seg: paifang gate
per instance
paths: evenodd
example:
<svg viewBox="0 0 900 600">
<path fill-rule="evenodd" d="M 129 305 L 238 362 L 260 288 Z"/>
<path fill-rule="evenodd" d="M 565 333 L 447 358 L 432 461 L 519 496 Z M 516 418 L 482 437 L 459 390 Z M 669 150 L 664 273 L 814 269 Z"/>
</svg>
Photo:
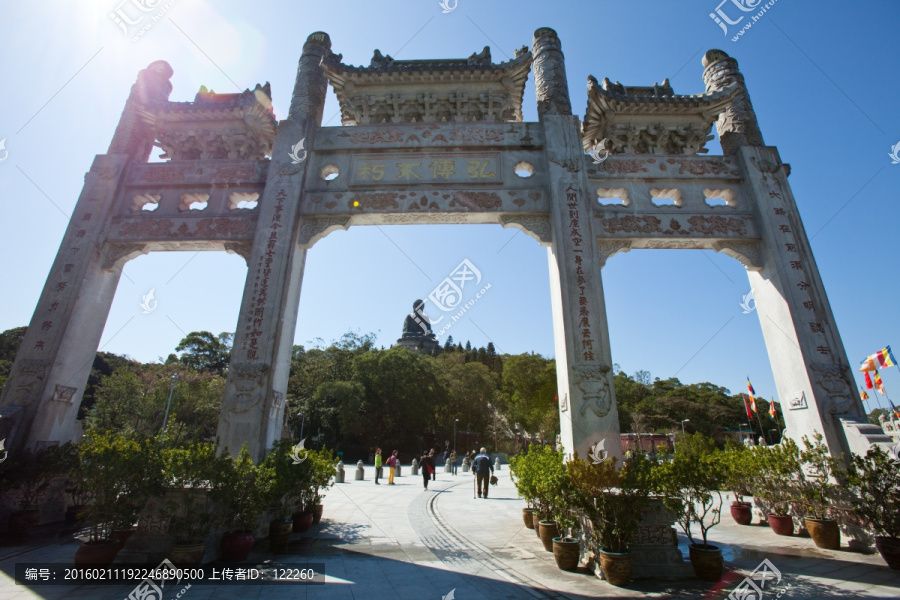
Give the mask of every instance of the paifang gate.
<svg viewBox="0 0 900 600">
<path fill-rule="evenodd" d="M 234 453 L 244 442 L 257 459 L 282 433 L 288 373 L 307 249 L 331 231 L 368 224 L 497 223 L 522 230 L 548 249 L 562 445 L 584 456 L 601 439 L 610 455 L 621 456 L 611 357 L 601 271 L 609 256 L 635 248 L 715 249 L 737 259 L 747 268 L 790 437 L 821 431 L 832 452 L 865 451 L 881 432 L 867 428 L 844 349 L 787 178 L 790 170 L 773 147 L 765 147 L 738 63 L 722 51 L 710 50 L 703 58 L 705 94 L 676 95 L 667 81 L 651 87 L 629 87 L 589 78 L 589 101 L 583 123 L 572 113 L 561 43 L 552 28 L 536 30 L 531 50 L 522 47 L 509 62 L 493 64 L 488 49 L 462 60 L 395 60 L 376 51 L 369 67 L 343 65 L 326 33 L 312 33 L 304 45 L 287 119 L 275 121 L 267 85 L 239 94 L 198 93 L 193 102 L 170 102 L 172 68 L 156 61 L 138 75 L 107 154 L 96 156 L 0 401 L 0 435 L 10 447 L 74 439 L 80 401 L 124 263 L 146 252 L 165 250 L 225 250 L 245 257 L 248 269 L 218 430 L 220 443 Z M 534 71 L 539 123 L 522 123 L 522 95 L 530 70 Z M 320 127 L 328 83 L 339 96 L 343 127 Z M 724 155 L 704 156 L 715 123 Z M 154 145 L 163 148 L 166 162 L 148 163 Z"/>
</svg>

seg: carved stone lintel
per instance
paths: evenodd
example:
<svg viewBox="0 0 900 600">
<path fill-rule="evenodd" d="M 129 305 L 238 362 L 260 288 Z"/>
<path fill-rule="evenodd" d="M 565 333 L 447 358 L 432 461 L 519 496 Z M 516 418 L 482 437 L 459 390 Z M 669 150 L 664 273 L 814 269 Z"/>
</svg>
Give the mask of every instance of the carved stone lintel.
<svg viewBox="0 0 900 600">
<path fill-rule="evenodd" d="M 298 245 L 305 248 L 310 248 L 317 241 L 333 231 L 340 229 L 347 231 L 350 219 L 350 216 L 328 216 L 326 217 L 304 217 L 299 230 L 298 239 Z"/>
<path fill-rule="evenodd" d="M 512 227 L 525 233 L 537 241 L 543 246 L 550 246 L 552 243 L 552 233 L 550 219 L 548 215 L 542 214 L 505 214 L 500 216 L 500 222 L 504 228 Z"/>
<path fill-rule="evenodd" d="M 249 263 L 252 250 L 252 242 L 226 242 L 224 245 L 225 250 L 229 253 L 237 254 L 241 256 Z"/>
<path fill-rule="evenodd" d="M 113 243 L 105 245 L 102 251 L 101 264 L 101 268 L 108 271 L 119 269 L 128 261 L 142 254 L 146 254 L 150 251 L 148 251 L 145 244 L 129 243 Z"/>
<path fill-rule="evenodd" d="M 713 243 L 713 249 L 737 260 L 749 270 L 754 271 L 760 271 L 763 267 L 762 259 L 758 243 L 754 241 L 726 241 L 718 241 Z"/>
<path fill-rule="evenodd" d="M 596 244 L 598 252 L 599 264 L 602 269 L 610 257 L 620 252 L 627 252 L 631 250 L 632 244 L 631 240 L 613 240 L 609 241 L 601 241 Z"/>
</svg>

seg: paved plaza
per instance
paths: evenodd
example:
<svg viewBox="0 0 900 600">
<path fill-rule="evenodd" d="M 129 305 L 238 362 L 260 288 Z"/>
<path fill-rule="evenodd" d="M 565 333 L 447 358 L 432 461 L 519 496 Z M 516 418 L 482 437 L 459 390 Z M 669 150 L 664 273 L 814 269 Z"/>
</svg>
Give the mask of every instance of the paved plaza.
<svg viewBox="0 0 900 600">
<path fill-rule="evenodd" d="M 781 572 L 782 581 L 775 586 L 770 580 L 763 597 L 795 600 L 827 598 L 900 598 L 900 573 L 888 569 L 878 555 L 816 549 L 810 538 L 776 536 L 767 526 L 737 526 L 727 514 L 722 523 L 711 531 L 711 539 L 725 550 L 727 575 L 717 584 L 705 584 L 693 578 L 667 581 L 635 581 L 623 588 L 613 587 L 585 570 L 574 573 L 560 571 L 533 531 L 522 526 L 521 507 L 505 465 L 489 500 L 475 499 L 471 475 L 450 476 L 442 471 L 424 492 L 421 477 L 410 477 L 407 470 L 394 486 L 373 484 L 371 466 L 366 471 L 367 480 L 335 485 L 326 495 L 324 520 L 305 534 L 294 534 L 287 554 L 270 555 L 265 539 L 257 544 L 244 566 L 278 563 L 291 564 L 306 562 L 324 564 L 324 585 L 194 585 L 180 596 L 185 600 L 279 598 L 346 600 L 410 599 L 417 600 L 452 598 L 456 600 L 568 599 L 646 596 L 656 598 L 725 598 L 766 558 Z M 102 600 L 127 598 L 134 586 L 50 586 L 30 588 L 13 584 L 14 563 L 45 562 L 71 563 L 78 542 L 70 536 L 47 537 L 34 546 L 3 546 L 0 550 L 0 600 L 86 598 Z M 165 597 L 173 599 L 182 587 L 171 588 Z M 687 541 L 680 535 L 680 547 L 686 556 Z"/>
</svg>

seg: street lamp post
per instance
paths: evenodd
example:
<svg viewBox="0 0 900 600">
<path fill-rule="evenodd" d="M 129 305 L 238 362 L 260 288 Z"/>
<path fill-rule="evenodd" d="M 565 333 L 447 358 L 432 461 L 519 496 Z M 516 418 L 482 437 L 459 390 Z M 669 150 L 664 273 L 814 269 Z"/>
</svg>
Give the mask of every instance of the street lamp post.
<svg viewBox="0 0 900 600">
<path fill-rule="evenodd" d="M 170 384 L 170 391 L 165 412 L 163 425 L 161 431 L 162 434 L 165 430 L 167 425 L 167 421 L 174 390 L 175 385 L 178 379 L 177 372 L 171 377 Z"/>
<path fill-rule="evenodd" d="M 454 421 L 454 429 L 453 446 L 453 450 L 457 452 L 457 425 L 459 421 L 457 417 Z"/>
<path fill-rule="evenodd" d="M 685 429 L 684 425 L 686 422 L 690 422 L 690 419 L 685 419 L 681 421 L 682 431 L 683 435 L 685 435 Z"/>
</svg>

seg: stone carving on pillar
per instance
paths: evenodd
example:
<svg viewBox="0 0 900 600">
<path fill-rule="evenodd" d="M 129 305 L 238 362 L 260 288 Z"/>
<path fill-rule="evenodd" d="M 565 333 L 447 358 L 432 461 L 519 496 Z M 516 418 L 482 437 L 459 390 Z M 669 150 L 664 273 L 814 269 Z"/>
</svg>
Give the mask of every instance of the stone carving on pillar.
<svg viewBox="0 0 900 600">
<path fill-rule="evenodd" d="M 52 401 L 71 403 L 77 388 L 75 387 L 65 386 L 57 384 L 55 387 L 54 392 L 52 397 Z"/>
<path fill-rule="evenodd" d="M 166 102 L 173 88 L 170 79 L 174 72 L 168 63 L 160 60 L 152 63 L 145 69 L 139 72 L 136 83 L 132 86 L 130 94 L 108 149 L 108 154 L 126 154 L 138 162 L 147 162 L 151 154 L 155 139 L 155 135 L 148 120 L 152 121 L 151 112 L 153 108 Z"/>
<path fill-rule="evenodd" d="M 611 370 L 610 366 L 603 364 L 577 363 L 572 365 L 573 380 L 574 384 L 582 393 L 582 402 L 579 412 L 583 417 L 589 408 L 598 418 L 603 418 L 609 413 L 612 403 L 608 374 Z"/>
<path fill-rule="evenodd" d="M 142 254 L 146 254 L 149 252 L 146 248 L 146 244 L 128 243 L 111 243 L 104 246 L 101 265 L 102 269 L 109 271 L 121 268 L 126 262 Z"/>
<path fill-rule="evenodd" d="M 828 406 L 824 412 L 826 420 L 836 414 L 842 414 L 848 412 L 855 402 L 855 386 L 852 382 L 852 378 L 847 374 L 852 371 L 848 365 L 829 363 L 811 363 L 810 367 L 813 373 L 814 382 L 827 392 Z"/>
<path fill-rule="evenodd" d="M 225 242 L 224 245 L 225 250 L 229 253 L 237 254 L 244 258 L 249 263 L 252 250 L 252 242 Z"/>
<path fill-rule="evenodd" d="M 233 374 L 233 380 L 237 391 L 232 401 L 225 408 L 233 413 L 240 413 L 245 412 L 253 407 L 261 401 L 265 379 L 269 366 L 262 363 L 239 363 L 230 365 L 229 369 Z"/>
<path fill-rule="evenodd" d="M 597 245 L 599 261 L 601 269 L 605 266 L 607 260 L 614 255 L 620 252 L 627 252 L 631 250 L 632 244 L 631 240 L 614 240 L 612 241 L 599 241 Z"/>
<path fill-rule="evenodd" d="M 519 230 L 525 233 L 537 241 L 544 246 L 548 246 L 552 244 L 552 235 L 550 219 L 548 215 L 542 214 L 525 215 L 521 214 L 505 214 L 500 216 L 500 222 L 504 228 L 511 227 Z"/>
<path fill-rule="evenodd" d="M 350 222 L 350 216 L 336 217 L 304 217 L 299 229 L 298 238 L 297 243 L 302 247 L 309 248 L 316 242 L 337 229 L 347 230 Z"/>
<path fill-rule="evenodd" d="M 304 118 L 320 123 L 322 119 L 327 88 L 327 82 L 324 71 L 319 67 L 323 57 L 331 55 L 331 41 L 329 35 L 323 32 L 315 32 L 308 37 L 303 47 L 303 51 L 298 66 L 298 74 L 292 96 L 288 118 L 294 120 Z M 336 60 L 340 61 L 342 56 L 338 55 Z"/>
<path fill-rule="evenodd" d="M 735 154 L 739 146 L 765 146 L 743 77 L 739 70 L 737 61 L 721 50 L 710 50 L 704 55 L 702 62 L 704 69 L 703 77 L 707 93 L 723 91 L 729 88 L 735 89 L 731 102 L 719 116 L 716 125 L 724 154 Z"/>
<path fill-rule="evenodd" d="M 737 260 L 749 270 L 756 271 L 762 270 L 763 264 L 758 242 L 752 241 L 719 241 L 713 243 L 713 249 Z"/>
<path fill-rule="evenodd" d="M 535 84 L 538 112 L 541 117 L 545 115 L 558 115 L 567 116 L 572 114 L 563 54 L 561 48 L 561 42 L 555 31 L 550 28 L 541 28 L 535 31 L 532 49 L 535 77 Z"/>
<path fill-rule="evenodd" d="M 38 400 L 38 394 L 43 387 L 43 383 L 49 363 L 45 360 L 28 359 L 24 361 L 15 378 L 15 386 L 13 394 L 13 402 L 18 405 L 22 406 L 26 406 Z M 11 382 L 14 379 L 10 377 Z"/>
</svg>

